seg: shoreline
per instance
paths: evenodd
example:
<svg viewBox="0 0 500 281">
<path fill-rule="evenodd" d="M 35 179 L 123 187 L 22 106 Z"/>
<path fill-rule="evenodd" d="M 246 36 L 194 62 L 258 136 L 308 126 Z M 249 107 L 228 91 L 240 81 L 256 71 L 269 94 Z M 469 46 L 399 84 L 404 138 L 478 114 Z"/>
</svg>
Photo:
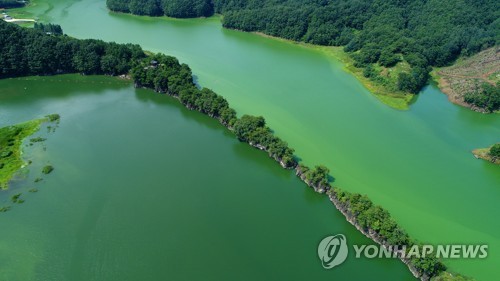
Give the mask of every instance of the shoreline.
<svg viewBox="0 0 500 281">
<path fill-rule="evenodd" d="M 454 104 L 458 105 L 483 114 L 500 113 L 500 110 L 489 110 L 485 104 L 481 107 L 473 103 L 466 102 L 465 98 L 468 93 L 480 91 L 480 84 L 488 84 L 494 87 L 499 83 L 499 74 L 500 59 L 499 55 L 500 49 L 497 47 L 490 47 L 482 51 L 469 57 L 463 57 L 456 60 L 452 65 L 441 67 L 434 67 L 430 74 L 432 79 L 437 85 L 441 92 L 447 95 L 449 101 Z"/>
<path fill-rule="evenodd" d="M 479 108 L 471 104 L 466 103 L 459 95 L 455 93 L 451 87 L 449 81 L 443 76 L 447 76 L 440 73 L 438 69 L 434 69 L 431 73 L 431 78 L 436 84 L 438 88 L 442 93 L 446 95 L 449 102 L 456 105 L 466 108 L 479 113 L 488 114 L 488 112 L 485 112 L 484 109 Z"/>
<path fill-rule="evenodd" d="M 355 216 L 349 213 L 348 208 L 340 202 L 336 195 L 335 190 L 328 195 L 329 199 L 338 211 L 342 213 L 346 219 L 346 221 L 350 223 L 360 232 L 365 236 L 377 244 L 382 246 L 389 250 L 391 245 L 386 242 L 378 235 L 374 231 L 370 229 L 367 231 L 362 228 L 356 220 Z M 410 259 L 402 257 L 398 252 L 397 257 L 406 265 L 415 278 L 425 281 L 430 280 L 430 277 L 418 271 L 412 263 Z"/>
<path fill-rule="evenodd" d="M 311 43 L 300 42 L 273 36 L 260 32 L 248 32 L 240 30 L 235 30 L 237 31 L 254 34 L 262 37 L 287 43 L 318 51 L 342 64 L 342 70 L 356 78 L 358 82 L 381 102 L 386 105 L 394 109 L 401 110 L 409 110 L 410 105 L 416 97 L 418 95 L 407 93 L 389 91 L 383 86 L 377 84 L 362 75 L 363 70 L 353 66 L 353 59 L 348 56 L 348 54 L 343 51 L 343 47 L 335 46 L 325 46 L 310 44 Z"/>
<path fill-rule="evenodd" d="M 122 15 L 126 15 L 150 18 L 155 18 L 173 20 L 185 20 L 202 19 L 206 20 L 213 19 L 217 19 L 223 29 L 253 34 L 266 38 L 318 51 L 342 64 L 342 70 L 355 77 L 357 81 L 361 83 L 365 89 L 377 98 L 382 103 L 396 110 L 409 110 L 411 104 L 415 99 L 417 95 L 409 93 L 397 92 L 386 89 L 383 85 L 379 85 L 363 76 L 363 70 L 353 67 L 353 59 L 349 57 L 342 49 L 344 47 L 314 45 L 314 44 L 299 42 L 266 34 L 262 32 L 248 32 L 241 30 L 233 29 L 229 29 L 222 26 L 222 20 L 223 16 L 219 14 L 215 14 L 210 17 L 184 18 L 176 18 L 165 16 L 157 16 L 137 15 L 130 13 L 117 11 L 113 11 L 107 8 L 108 12 Z"/>
</svg>

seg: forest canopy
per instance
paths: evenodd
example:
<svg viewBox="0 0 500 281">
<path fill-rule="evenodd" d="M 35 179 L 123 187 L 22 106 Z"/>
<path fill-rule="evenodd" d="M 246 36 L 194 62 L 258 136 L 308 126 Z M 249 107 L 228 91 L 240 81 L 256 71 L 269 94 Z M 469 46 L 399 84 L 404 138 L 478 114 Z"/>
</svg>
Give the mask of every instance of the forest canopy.
<svg viewBox="0 0 500 281">
<path fill-rule="evenodd" d="M 63 32 L 59 25 L 45 24 L 39 24 L 33 29 L 23 28 L 0 20 L 0 42 L 4 42 L 0 46 L 0 78 L 33 75 L 45 75 L 67 73 L 98 74 L 104 74 L 115 75 L 128 73 L 135 61 L 146 56 L 139 45 L 109 43 L 99 40 L 79 40 L 63 35 L 57 35 Z M 46 34 L 51 31 L 55 33 Z"/>
<path fill-rule="evenodd" d="M 366 68 L 373 64 L 390 67 L 403 60 L 409 63 L 411 69 L 398 75 L 395 88 L 403 92 L 418 93 L 427 81 L 431 66 L 446 66 L 462 55 L 469 56 L 496 44 L 500 34 L 500 11 L 498 1 L 492 0 L 107 0 L 108 7 L 114 11 L 153 16 L 165 15 L 173 17 L 192 17 L 209 16 L 215 13 L 223 15 L 223 27 L 252 32 L 258 31 L 273 36 L 320 45 L 343 46 L 355 61 L 355 67 Z M 367 78 L 377 80 L 377 73 L 369 69 Z"/>
<path fill-rule="evenodd" d="M 206 17 L 213 15 L 214 12 L 212 2 L 209 0 L 107 0 L 106 3 L 109 9 L 113 11 L 129 13 L 140 15 L 159 16 L 164 15 L 172 17 L 181 18 Z"/>
<path fill-rule="evenodd" d="M 21 7 L 25 5 L 27 1 L 9 0 L 0 0 L 0 8 L 14 8 Z"/>
</svg>

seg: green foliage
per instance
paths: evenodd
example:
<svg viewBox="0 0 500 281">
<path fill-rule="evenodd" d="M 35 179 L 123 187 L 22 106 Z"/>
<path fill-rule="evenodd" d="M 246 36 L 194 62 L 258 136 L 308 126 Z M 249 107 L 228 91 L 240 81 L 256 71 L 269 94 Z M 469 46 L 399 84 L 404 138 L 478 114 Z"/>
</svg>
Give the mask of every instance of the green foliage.
<svg viewBox="0 0 500 281">
<path fill-rule="evenodd" d="M 288 147 L 287 143 L 274 135 L 270 129 L 266 124 L 264 118 L 260 116 L 259 117 L 247 115 L 243 115 L 240 119 L 237 119 L 234 123 L 233 131 L 240 140 L 247 142 L 264 150 L 268 151 L 269 155 L 278 161 L 279 161 L 287 168 L 295 167 L 297 163 L 293 155 L 294 150 Z"/>
<path fill-rule="evenodd" d="M 34 137 L 36 138 L 32 138 L 31 137 L 30 142 L 34 143 L 38 142 L 42 142 L 46 140 L 45 138 L 39 137 Z"/>
<path fill-rule="evenodd" d="M 109 9 L 113 11 L 130 13 L 138 15 L 160 16 L 164 15 L 172 17 L 181 18 L 206 17 L 213 15 L 213 8 L 212 1 L 208 0 L 107 0 L 106 2 Z"/>
<path fill-rule="evenodd" d="M 130 13 L 130 10 L 129 5 L 130 5 L 132 1 L 118 0 L 106 0 L 106 4 L 109 9 L 113 11 L 118 12 Z"/>
<path fill-rule="evenodd" d="M 63 31 L 60 25 L 48 23 L 49 24 L 45 24 L 36 22 L 34 25 L 34 29 L 39 30 L 43 32 L 52 34 L 57 35 L 63 35 Z"/>
<path fill-rule="evenodd" d="M 429 255 L 425 256 L 427 257 L 413 258 L 412 259 L 412 263 L 420 272 L 424 272 L 426 275 L 431 276 L 436 276 L 440 274 L 442 272 L 446 270 L 446 266 L 438 260 L 435 256 Z"/>
<path fill-rule="evenodd" d="M 42 119 L 37 119 L 24 123 L 0 128 L 0 189 L 6 189 L 8 183 L 12 177 L 18 170 L 22 166 L 23 162 L 21 158 L 21 148 L 22 140 L 33 133 L 38 129 Z"/>
<path fill-rule="evenodd" d="M 375 78 L 377 75 L 377 73 L 373 66 L 373 65 L 369 64 L 371 65 L 367 65 L 363 70 L 363 76 L 367 78 Z"/>
<path fill-rule="evenodd" d="M 118 75 L 127 73 L 134 62 L 146 57 L 139 45 L 107 43 L 99 40 L 80 40 L 64 36 L 51 36 L 39 29 L 22 28 L 16 25 L 0 21 L 0 68 L 0 78 L 34 75 L 47 75 L 65 73 L 102 74 Z"/>
<path fill-rule="evenodd" d="M 234 127 L 234 131 L 236 135 L 240 140 L 250 142 L 254 141 L 257 135 L 255 132 L 260 131 L 262 132 L 264 128 L 269 129 L 265 125 L 265 119 L 261 116 L 257 116 L 244 115 L 236 121 Z"/>
<path fill-rule="evenodd" d="M 159 1 L 155 0 L 130 0 L 129 3 L 128 7 L 129 7 L 131 13 L 139 15 L 159 16 L 162 14 L 162 10 L 160 6 L 159 5 Z"/>
<path fill-rule="evenodd" d="M 197 88 L 193 81 L 191 69 L 186 64 L 180 64 L 176 58 L 160 54 L 155 54 L 135 64 L 131 71 L 136 87 L 143 87 L 153 89 L 160 93 L 165 93 L 177 97 L 187 108 L 201 112 L 219 120 L 223 124 L 228 127 L 233 129 L 236 136 L 241 140 L 252 144 L 268 152 L 271 157 L 278 161 L 285 167 L 295 167 L 296 161 L 293 155 L 294 150 L 288 147 L 288 144 L 274 135 L 270 129 L 266 126 L 264 118 L 245 115 L 240 119 L 237 118 L 235 110 L 229 107 L 227 100 L 209 89 L 205 88 L 201 89 Z"/>
<path fill-rule="evenodd" d="M 211 0 L 162 0 L 161 2 L 163 9 L 165 15 L 167 16 L 180 18 L 205 17 L 211 16 L 213 13 L 213 8 Z"/>
<path fill-rule="evenodd" d="M 22 2 L 17 0 L 0 0 L 0 8 L 13 8 L 22 7 L 26 4 Z"/>
<path fill-rule="evenodd" d="M 400 226 L 395 221 L 390 215 L 388 211 L 379 206 L 375 205 L 367 196 L 359 194 L 346 192 L 341 190 L 331 190 L 330 192 L 346 207 L 348 211 L 355 219 L 357 224 L 366 232 L 370 230 L 378 234 L 388 244 L 399 247 L 404 246 L 410 247 L 416 244 Z M 421 272 L 431 276 L 436 276 L 447 269 L 438 259 L 429 254 L 428 256 L 419 258 L 412 258 L 411 263 Z"/>
<path fill-rule="evenodd" d="M 0 154 L 0 158 L 6 158 L 10 157 L 13 153 L 11 150 L 3 150 Z"/>
<path fill-rule="evenodd" d="M 398 63 L 400 60 L 399 56 L 393 52 L 387 49 L 383 49 L 381 53 L 379 59 L 380 66 L 381 65 L 387 67 L 391 67 Z"/>
<path fill-rule="evenodd" d="M 498 144 L 494 144 L 490 149 L 489 153 L 492 157 L 496 157 L 500 158 L 500 143 L 496 143 Z"/>
<path fill-rule="evenodd" d="M 416 94 L 420 91 L 420 90 L 426 83 L 429 77 L 429 70 L 424 68 L 418 67 L 414 67 L 411 71 L 411 73 L 403 72 L 399 73 L 397 82 L 397 86 L 399 90 Z"/>
<path fill-rule="evenodd" d="M 43 167 L 42 172 L 44 174 L 50 174 L 54 169 L 54 167 L 50 165 L 47 165 Z"/>
<path fill-rule="evenodd" d="M 320 165 L 321 166 L 315 166 L 314 170 L 309 168 L 309 167 L 302 165 L 300 165 L 300 170 L 307 183 L 308 183 L 313 186 L 328 189 L 331 187 L 329 182 L 330 182 L 329 174 L 330 172 L 328 168 L 324 166 Z"/>
<path fill-rule="evenodd" d="M 491 85 L 487 83 L 483 83 L 477 91 L 464 94 L 464 101 L 468 103 L 484 109 L 489 112 L 493 112 L 500 109 L 500 86 L 496 85 L 496 86 Z"/>
<path fill-rule="evenodd" d="M 60 115 L 58 114 L 50 114 L 46 116 L 49 120 L 51 122 L 59 122 L 60 120 Z"/>
<path fill-rule="evenodd" d="M 14 195 L 11 197 L 11 201 L 14 203 L 17 203 L 21 200 L 23 199 L 20 199 L 20 196 L 22 195 L 22 193 L 18 193 Z"/>
</svg>

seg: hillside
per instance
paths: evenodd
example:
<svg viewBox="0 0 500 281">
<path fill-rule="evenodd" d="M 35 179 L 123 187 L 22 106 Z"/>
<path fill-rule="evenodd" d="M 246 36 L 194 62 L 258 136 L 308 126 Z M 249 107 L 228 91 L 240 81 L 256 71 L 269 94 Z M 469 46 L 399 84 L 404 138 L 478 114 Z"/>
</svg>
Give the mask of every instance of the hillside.
<svg viewBox="0 0 500 281">
<path fill-rule="evenodd" d="M 500 109 L 500 92 L 499 88 L 500 78 L 500 48 L 494 47 L 483 51 L 471 57 L 458 61 L 455 65 L 438 69 L 436 72 L 439 85 L 443 92 L 447 94 L 451 102 L 467 107 L 480 112 L 491 112 Z"/>
</svg>

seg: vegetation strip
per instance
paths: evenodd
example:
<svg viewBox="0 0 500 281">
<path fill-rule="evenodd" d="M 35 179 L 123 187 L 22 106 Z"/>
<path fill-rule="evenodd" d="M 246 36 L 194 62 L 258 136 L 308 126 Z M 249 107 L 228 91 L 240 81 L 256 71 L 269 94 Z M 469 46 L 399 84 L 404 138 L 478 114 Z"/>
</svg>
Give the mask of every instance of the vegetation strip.
<svg viewBox="0 0 500 281">
<path fill-rule="evenodd" d="M 234 109 L 230 108 L 228 102 L 221 96 L 206 88 L 199 89 L 194 83 L 191 70 L 186 64 L 182 64 L 174 57 L 158 54 L 146 55 L 138 45 L 109 43 L 98 40 L 81 40 L 59 35 L 47 34 L 41 30 L 27 29 L 0 21 L 0 35 L 9 39 L 4 47 L 6 51 L 13 47 L 22 58 L 20 62 L 21 68 L 3 68 L 0 77 L 54 74 L 73 72 L 88 74 L 131 75 L 135 86 L 151 89 L 159 93 L 167 94 L 177 99 L 189 109 L 196 110 L 218 120 L 223 125 L 236 135 L 238 139 L 266 152 L 284 168 L 295 169 L 295 173 L 309 186 L 321 193 L 328 193 L 332 201 L 356 226 L 370 233 L 375 233 L 381 239 L 377 241 L 396 246 L 410 246 L 415 243 L 396 223 L 385 209 L 375 205 L 365 196 L 344 192 L 332 187 L 328 168 L 319 165 L 313 169 L 303 165 L 298 165 L 297 158 L 293 154 L 294 150 L 288 147 L 287 143 L 274 135 L 271 129 L 267 127 L 264 118 L 247 115 L 238 118 Z M 445 266 L 434 258 L 426 257 L 404 261 L 415 276 L 425 280 L 437 275 L 445 270 Z M 5 59 L 5 52 L 0 52 L 0 60 Z M 47 68 L 38 67 L 50 63 Z M 28 52 L 36 48 L 36 53 Z M 344 205 L 335 204 L 338 200 Z M 54 52 L 59 49 L 66 52 Z"/>
<path fill-rule="evenodd" d="M 8 183 L 17 171 L 22 167 L 24 163 L 21 157 L 21 146 L 23 140 L 34 133 L 39 130 L 41 124 L 45 122 L 53 122 L 58 121 L 60 115 L 52 114 L 44 118 L 32 120 L 24 123 L 0 128 L 0 189 L 8 189 Z M 41 141 L 40 138 L 35 138 L 30 141 L 35 142 Z"/>
</svg>

